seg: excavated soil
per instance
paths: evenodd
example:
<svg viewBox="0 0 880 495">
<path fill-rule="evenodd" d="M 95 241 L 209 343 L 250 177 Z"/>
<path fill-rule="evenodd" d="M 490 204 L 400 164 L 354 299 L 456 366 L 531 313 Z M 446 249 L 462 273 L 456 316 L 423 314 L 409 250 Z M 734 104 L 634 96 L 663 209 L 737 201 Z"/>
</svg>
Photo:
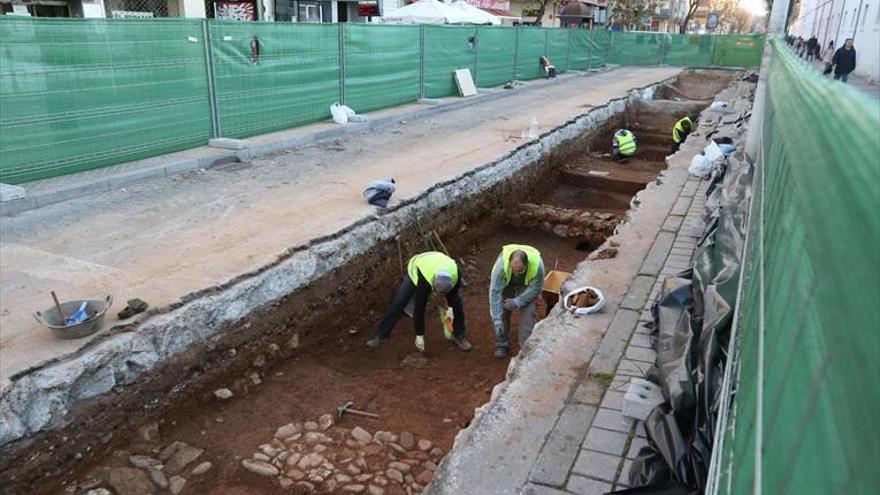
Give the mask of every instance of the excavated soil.
<svg viewBox="0 0 880 495">
<path fill-rule="evenodd" d="M 411 233 L 376 249 L 362 265 L 346 267 L 314 284 L 309 290 L 256 313 L 227 339 L 210 348 L 192 351 L 185 370 L 176 369 L 143 390 L 140 398 L 119 397 L 126 404 L 140 404 L 127 426 L 109 431 L 103 448 L 82 463 L 73 473 L 62 471 L 29 488 L 35 493 L 84 493 L 86 488 L 105 485 L 109 468 L 128 465 L 130 454 L 156 456 L 172 442 L 184 442 L 205 451 L 183 473 L 187 479 L 182 493 L 240 494 L 304 492 L 302 487 L 282 488 L 277 478 L 256 475 L 242 468 L 241 459 L 250 459 L 261 445 L 271 441 L 277 428 L 288 423 L 315 420 L 351 400 L 356 408 L 379 414 L 378 420 L 345 415 L 337 426 L 343 433 L 359 425 L 369 431 L 410 432 L 446 453 L 459 429 L 468 426 L 476 408 L 488 401 L 493 386 L 503 380 L 509 359 L 495 359 L 492 328 L 487 308 L 488 274 L 503 243 L 527 243 L 539 248 L 548 270 L 570 271 L 605 239 L 561 237 L 540 229 L 511 226 L 508 216 L 521 202 L 605 214 L 617 221 L 626 215 L 632 196 L 666 167 L 663 160 L 671 144 L 670 130 L 679 113 L 660 113 L 636 108 L 562 147 L 512 182 L 483 193 L 476 201 L 421 220 L 423 231 Z M 443 337 L 433 300 L 427 313 L 427 352 L 422 356 L 414 349 L 412 323 L 404 316 L 397 325 L 389 343 L 375 350 L 364 347 L 387 303 L 391 301 L 401 276 L 400 260 L 435 245 L 434 228 L 462 267 L 468 339 L 474 343 L 474 351 L 464 353 Z M 615 129 L 627 123 L 639 139 L 639 156 L 621 165 L 605 155 Z M 158 421 L 159 436 L 146 442 L 133 427 Z M 164 397 L 161 385 L 172 379 L 191 384 L 179 386 L 176 397 Z M 202 475 L 189 474 L 193 466 L 208 460 L 214 466 Z M 211 393 L 219 387 L 229 388 L 235 396 L 223 402 Z M 682 91 L 697 91 L 701 86 L 688 80 L 680 83 Z M 389 484 L 384 493 L 409 493 Z M 612 249 L 599 256 L 614 256 Z M 511 328 L 516 335 L 516 317 Z"/>
</svg>

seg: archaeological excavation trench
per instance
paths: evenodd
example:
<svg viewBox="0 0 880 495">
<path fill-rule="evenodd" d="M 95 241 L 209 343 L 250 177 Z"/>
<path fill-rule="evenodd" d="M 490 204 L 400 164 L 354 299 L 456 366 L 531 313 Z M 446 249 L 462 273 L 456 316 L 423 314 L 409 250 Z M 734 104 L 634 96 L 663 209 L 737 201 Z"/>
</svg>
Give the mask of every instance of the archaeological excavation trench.
<svg viewBox="0 0 880 495">
<path fill-rule="evenodd" d="M 413 207 L 379 215 L 406 227 L 394 233 L 372 234 L 376 244 L 349 262 L 341 263 L 290 295 L 251 312 L 223 332 L 183 351 L 180 356 L 140 376 L 133 386 L 123 387 L 75 410 L 70 426 L 45 434 L 28 445 L 29 462 L 2 462 L 2 480 L 11 490 L 24 489 L 34 493 L 85 493 L 97 487 L 113 488 L 115 493 L 200 493 L 223 494 L 278 493 L 418 493 L 428 482 L 459 430 L 468 426 L 476 408 L 488 401 L 493 387 L 504 379 L 509 360 L 493 357 L 494 339 L 486 302 L 490 270 L 503 243 L 527 243 L 541 250 L 547 270 L 571 271 L 588 256 L 608 258 L 627 247 L 604 243 L 635 205 L 634 196 L 662 172 L 671 143 L 670 131 L 675 121 L 689 111 L 701 109 L 736 74 L 731 72 L 687 72 L 671 83 L 675 90 L 649 88 L 554 144 L 547 154 L 533 153 L 509 178 L 468 191 L 466 199 L 418 211 Z M 476 348 L 464 353 L 443 337 L 435 299 L 429 303 L 425 355 L 414 350 L 412 323 L 404 316 L 396 326 L 389 343 L 375 350 L 364 347 L 403 275 L 401 264 L 413 254 L 430 249 L 449 250 L 461 268 L 468 337 Z M 638 155 L 622 165 L 607 155 L 613 132 L 624 125 L 637 134 Z M 380 415 L 377 419 L 346 415 L 339 419 L 336 408 L 349 400 L 359 409 Z M 464 195 L 466 177 L 444 186 Z M 233 397 L 221 401 L 214 391 L 227 388 Z M 327 247 L 322 257 L 332 259 L 336 248 Z M 378 441 L 369 441 L 357 427 L 363 428 Z"/>
</svg>

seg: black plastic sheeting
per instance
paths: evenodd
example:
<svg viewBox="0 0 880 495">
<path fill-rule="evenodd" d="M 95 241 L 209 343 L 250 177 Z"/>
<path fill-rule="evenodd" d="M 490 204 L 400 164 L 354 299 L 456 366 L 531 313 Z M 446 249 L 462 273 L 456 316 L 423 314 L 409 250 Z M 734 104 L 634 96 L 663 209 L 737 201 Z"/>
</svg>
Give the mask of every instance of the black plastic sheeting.
<svg viewBox="0 0 880 495">
<path fill-rule="evenodd" d="M 693 268 L 667 278 L 652 308 L 653 322 L 649 324 L 657 356 L 656 366 L 648 372 L 647 378 L 661 386 L 666 402 L 655 408 L 643 425 L 649 443 L 638 454 L 629 473 L 630 489 L 612 492 L 619 495 L 646 494 L 654 495 L 703 494 L 712 452 L 715 424 L 722 398 L 720 394 L 738 286 L 752 185 L 752 167 L 738 153 L 731 156 L 713 175 L 707 194 L 706 212 L 703 218 L 705 226 L 694 256 Z"/>
</svg>

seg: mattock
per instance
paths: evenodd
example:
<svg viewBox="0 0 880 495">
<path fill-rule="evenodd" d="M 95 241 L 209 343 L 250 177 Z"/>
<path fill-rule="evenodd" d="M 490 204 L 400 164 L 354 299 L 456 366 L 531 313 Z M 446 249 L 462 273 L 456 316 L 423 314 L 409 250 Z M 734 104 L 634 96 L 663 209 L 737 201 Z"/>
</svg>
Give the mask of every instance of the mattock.
<svg viewBox="0 0 880 495">
<path fill-rule="evenodd" d="M 362 411 L 351 409 L 351 407 L 355 404 L 351 401 L 347 401 L 342 405 L 337 408 L 338 418 L 342 418 L 343 414 L 348 413 L 354 414 L 377 419 L 380 417 L 376 414 L 370 413 Z"/>
</svg>

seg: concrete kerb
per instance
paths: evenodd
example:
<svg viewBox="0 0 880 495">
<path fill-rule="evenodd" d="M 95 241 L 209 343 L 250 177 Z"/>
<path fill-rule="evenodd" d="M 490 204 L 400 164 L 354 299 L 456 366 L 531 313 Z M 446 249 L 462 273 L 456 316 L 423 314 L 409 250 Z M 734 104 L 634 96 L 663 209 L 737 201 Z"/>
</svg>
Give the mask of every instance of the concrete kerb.
<svg viewBox="0 0 880 495">
<path fill-rule="evenodd" d="M 378 214 L 362 218 L 338 232 L 289 249 L 269 265 L 234 278 L 222 284 L 189 294 L 173 304 L 149 313 L 139 322 L 115 327 L 77 351 L 41 364 L 12 376 L 0 392 L 0 444 L 6 456 L 18 441 L 46 430 L 61 428 L 70 421 L 70 412 L 81 402 L 108 392 L 116 386 L 129 384 L 146 371 L 174 357 L 196 343 L 209 341 L 224 328 L 240 320 L 251 312 L 292 294 L 340 265 L 352 261 L 378 243 L 388 241 L 408 226 L 419 213 L 434 211 L 466 199 L 511 177 L 540 158 L 561 143 L 577 136 L 623 110 L 628 101 L 650 99 L 656 84 L 632 90 L 625 97 L 616 99 L 541 135 L 538 139 L 520 146 L 499 159 L 471 170 L 455 178 L 436 184 L 418 196 L 404 201 Z M 521 360 L 513 360 L 509 378 L 517 376 Z M 475 426 L 482 424 L 479 414 Z M 591 356 L 580 356 L 585 361 Z"/>
<path fill-rule="evenodd" d="M 290 137 L 282 137 L 266 142 L 257 142 L 261 136 L 255 136 L 245 140 L 248 144 L 247 148 L 235 150 L 202 146 L 205 156 L 175 159 L 175 153 L 163 156 L 172 158 L 172 162 L 156 165 L 149 162 L 162 162 L 159 157 L 144 160 L 144 168 L 118 174 L 110 178 L 101 178 L 92 183 L 32 194 L 27 197 L 0 203 L 0 215 L 8 216 L 97 193 L 104 192 L 156 178 L 167 177 L 191 171 L 210 168 L 214 163 L 234 157 L 243 161 L 282 150 L 306 145 L 325 140 L 336 139 L 367 130 L 380 130 L 401 120 L 415 119 L 480 103 L 493 101 L 518 92 L 537 90 L 566 80 L 589 75 L 588 73 L 569 71 L 555 80 L 537 80 L 510 90 L 495 89 L 470 97 L 447 101 L 438 100 L 437 103 L 423 104 L 425 108 L 420 108 L 401 113 L 381 116 L 364 123 L 357 123 Z M 26 190 L 29 184 L 22 184 Z"/>
</svg>

